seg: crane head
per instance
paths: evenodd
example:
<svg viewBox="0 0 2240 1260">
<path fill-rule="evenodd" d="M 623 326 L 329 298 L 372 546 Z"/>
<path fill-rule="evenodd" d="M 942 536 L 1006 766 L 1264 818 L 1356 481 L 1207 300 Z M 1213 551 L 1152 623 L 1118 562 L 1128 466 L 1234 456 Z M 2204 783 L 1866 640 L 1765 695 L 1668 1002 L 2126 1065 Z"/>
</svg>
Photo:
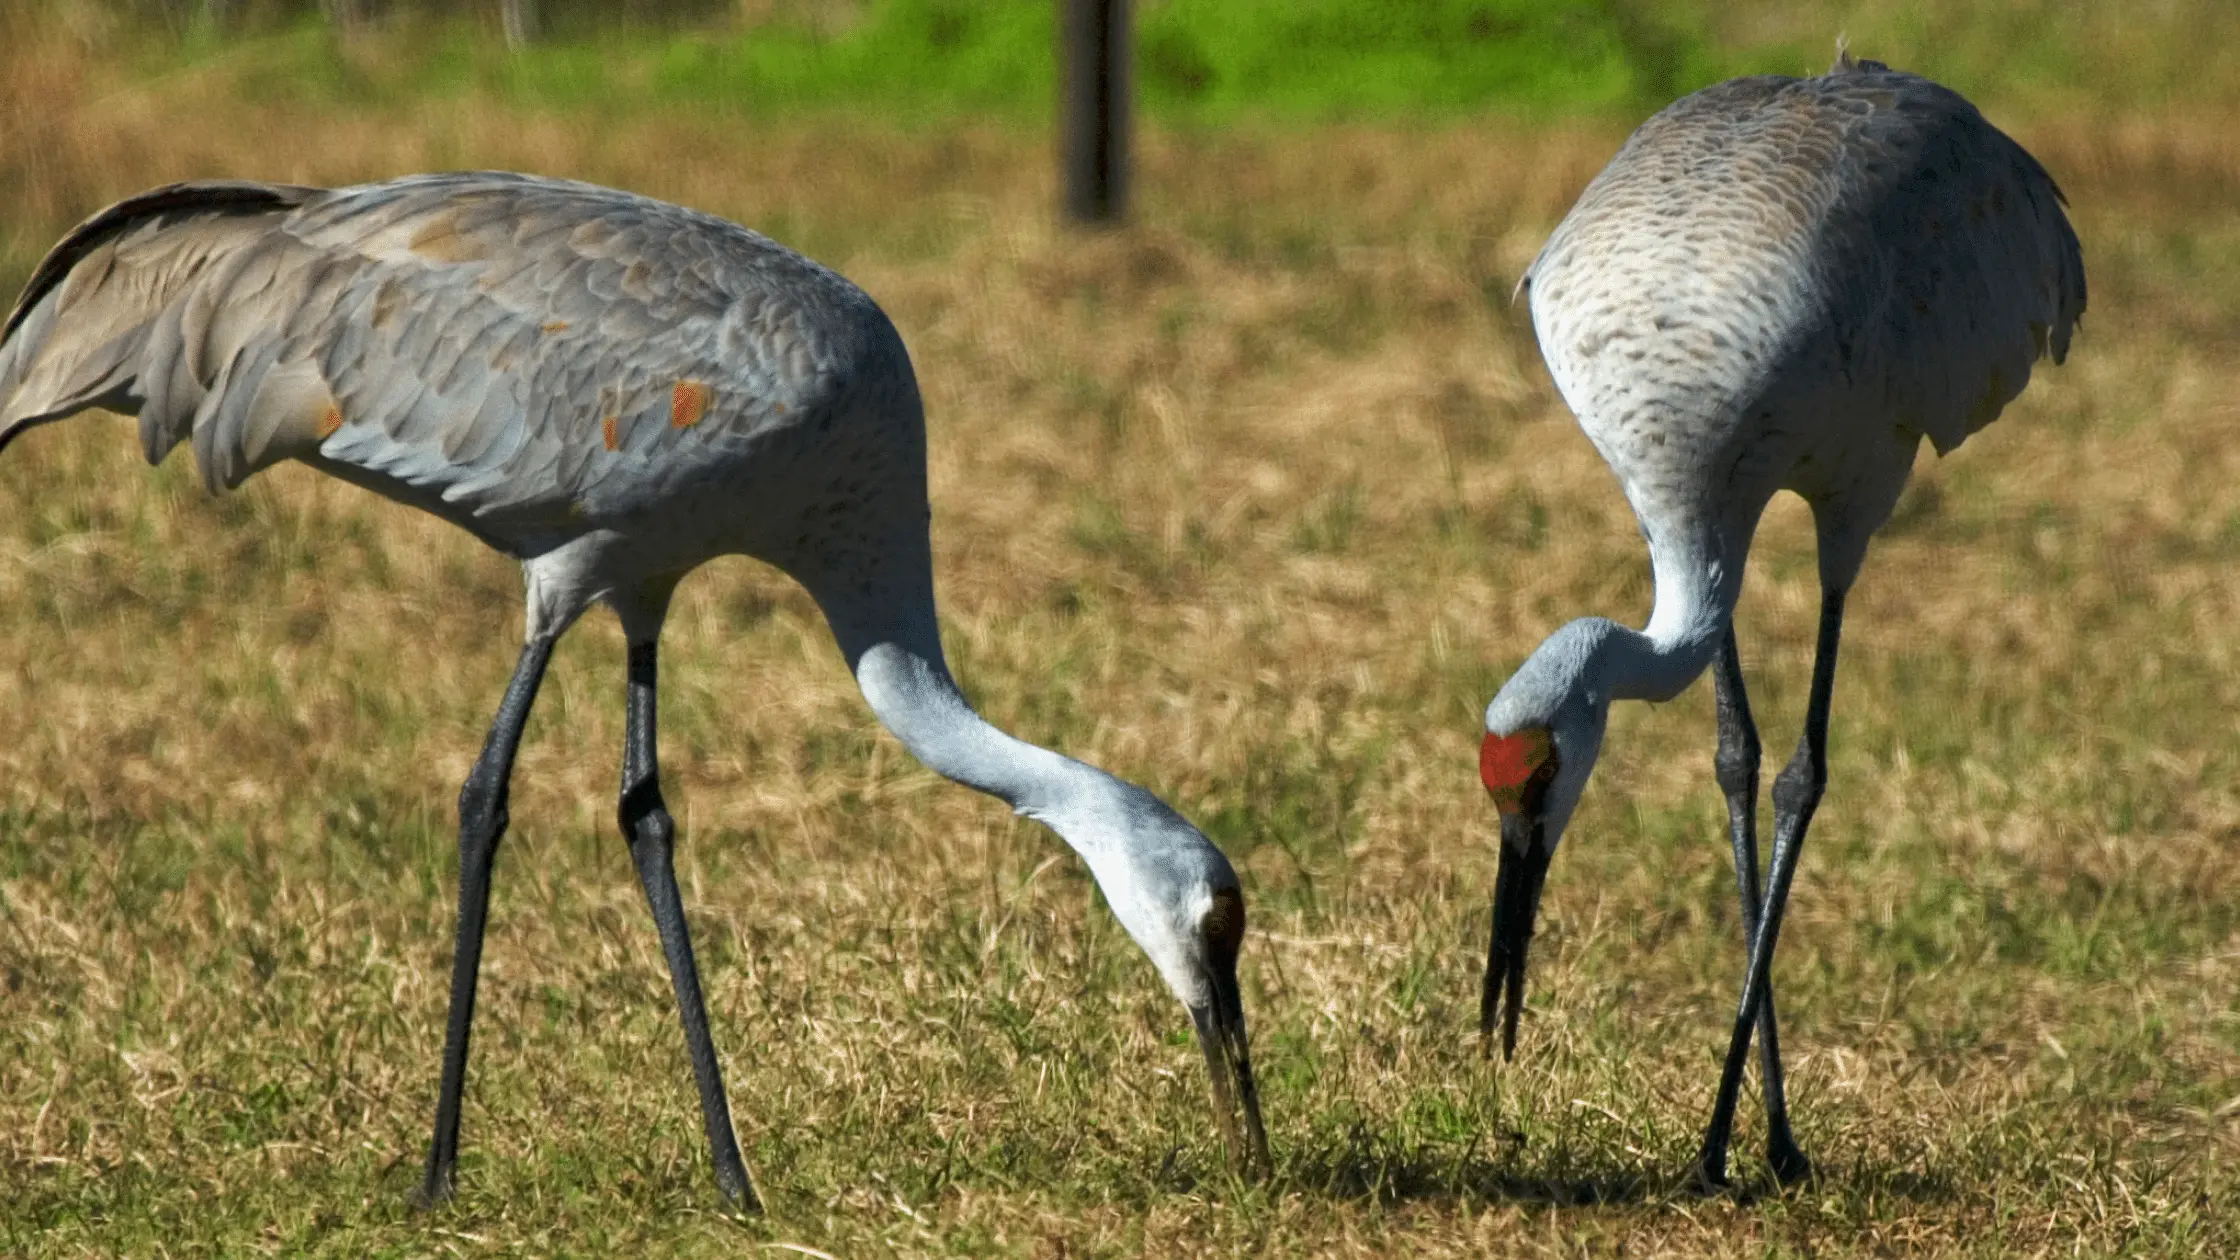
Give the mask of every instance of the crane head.
<svg viewBox="0 0 2240 1260">
<path fill-rule="evenodd" d="M 1596 682 L 1601 646 L 1608 636 L 1603 626 L 1588 619 L 1552 635 L 1512 677 L 1488 708 L 1479 775 L 1499 814 L 1501 834 L 1490 943 L 1481 1004 L 1480 1033 L 1488 1053 L 1496 1023 L 1500 1023 L 1504 1058 L 1513 1054 L 1524 991 L 1526 959 L 1548 866 L 1597 759 L 1607 714 L 1607 692 Z"/>
<path fill-rule="evenodd" d="M 1206 1060 L 1216 1117 L 1233 1160 L 1250 1176 L 1272 1167 L 1259 1105 L 1237 973 L 1246 920 L 1241 884 L 1226 857 L 1195 827 L 1147 791 L 1118 779 L 1104 780 L 1119 798 L 1103 797 L 1096 808 L 1046 819 L 1085 855 L 1111 909 L 1191 1015 Z"/>
<path fill-rule="evenodd" d="M 1505 1015 L 1501 1020 L 1504 1058 L 1512 1057 L 1523 995 L 1526 954 L 1553 845 L 1546 836 L 1544 806 L 1547 792 L 1562 764 L 1550 729 L 1530 725 L 1506 736 L 1489 732 L 1481 745 L 1480 776 L 1501 817 L 1501 837 L 1493 912 L 1493 926 L 1481 1006 L 1481 1037 L 1488 1037 L 1506 999 Z"/>
<path fill-rule="evenodd" d="M 1199 925 L 1198 933 L 1203 953 L 1210 1000 L 1189 1008 L 1207 1063 L 1216 1112 L 1233 1159 L 1249 1171 L 1270 1169 L 1271 1163 L 1253 1075 L 1236 968 L 1244 931 L 1244 904 L 1239 890 L 1217 890 Z M 1237 1125 L 1241 1113 L 1243 1131 Z"/>
</svg>

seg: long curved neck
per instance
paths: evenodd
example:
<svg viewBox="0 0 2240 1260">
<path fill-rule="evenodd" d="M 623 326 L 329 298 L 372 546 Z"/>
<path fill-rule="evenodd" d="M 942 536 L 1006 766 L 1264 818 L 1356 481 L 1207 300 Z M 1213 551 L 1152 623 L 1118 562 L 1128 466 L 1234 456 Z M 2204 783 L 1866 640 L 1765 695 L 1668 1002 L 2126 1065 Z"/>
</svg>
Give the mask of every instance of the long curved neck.
<svg viewBox="0 0 2240 1260">
<path fill-rule="evenodd" d="M 842 600 L 819 597 L 830 625 L 865 698 L 879 719 L 924 765 L 951 780 L 1001 799 L 1019 813 L 1048 824 L 1097 868 L 1107 830 L 1091 823 L 1113 806 L 1121 785 L 1102 771 L 1010 735 L 981 718 L 964 697 L 946 666 L 928 582 L 915 581 Z"/>
<path fill-rule="evenodd" d="M 1105 776 L 1083 764 L 1010 735 L 981 718 L 963 696 L 946 667 L 937 645 L 914 645 L 890 640 L 872 645 L 854 661 L 854 672 L 863 694 L 882 723 L 925 765 L 947 778 L 1003 800 L 1021 814 L 1049 822 L 1065 817 Z"/>
<path fill-rule="evenodd" d="M 1667 701 L 1684 691 L 1715 659 L 1741 590 L 1747 538 L 1725 555 L 1711 531 L 1689 531 L 1649 537 L 1656 600 L 1646 629 L 1639 631 L 1614 626 L 1600 654 L 1601 680 L 1610 698 Z"/>
</svg>

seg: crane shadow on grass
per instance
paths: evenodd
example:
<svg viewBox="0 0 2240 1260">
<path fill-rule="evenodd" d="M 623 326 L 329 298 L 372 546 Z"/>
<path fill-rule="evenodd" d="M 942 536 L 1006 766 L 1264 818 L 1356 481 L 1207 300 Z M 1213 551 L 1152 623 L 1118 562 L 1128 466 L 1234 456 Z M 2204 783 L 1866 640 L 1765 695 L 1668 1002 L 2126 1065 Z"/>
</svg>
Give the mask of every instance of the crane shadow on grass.
<svg viewBox="0 0 2240 1260">
<path fill-rule="evenodd" d="M 1709 1193 L 1694 1185 L 1684 1161 L 1666 1167 L 1591 1156 L 1553 1160 L 1470 1149 L 1394 1151 L 1368 1132 L 1358 1130 L 1331 1143 L 1278 1155 L 1278 1169 L 1268 1189 L 1346 1201 L 1373 1201 L 1381 1203 L 1508 1203 L 1553 1207 L 1617 1207 L 1691 1203 L 1713 1196 L 1744 1206 L 1790 1194 L 1832 1190 L 1919 1203 L 1949 1202 L 1958 1196 L 1954 1184 L 1940 1174 L 1890 1168 L 1827 1168 L 1801 1186 L 1784 1188 L 1764 1166 L 1737 1153 L 1731 1188 Z M 1162 1181 L 1177 1180 L 1171 1167 Z M 1212 1187 L 1196 1183 L 1188 1188 L 1202 1191 Z"/>
</svg>

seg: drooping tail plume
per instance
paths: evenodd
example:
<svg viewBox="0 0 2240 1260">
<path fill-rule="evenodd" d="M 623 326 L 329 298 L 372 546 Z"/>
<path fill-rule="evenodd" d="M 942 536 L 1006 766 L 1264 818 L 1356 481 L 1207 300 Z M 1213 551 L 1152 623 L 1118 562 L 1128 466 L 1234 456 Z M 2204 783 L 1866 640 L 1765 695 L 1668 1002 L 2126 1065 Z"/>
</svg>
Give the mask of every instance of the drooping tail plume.
<svg viewBox="0 0 2240 1260">
<path fill-rule="evenodd" d="M 317 190 L 242 181 L 171 184 L 116 203 L 71 231 L 41 262 L 0 330 L 0 448 L 29 428 L 96 407 L 140 416 L 144 451 L 154 463 L 192 432 L 196 416 L 230 364 L 214 361 L 208 326 L 219 314 L 221 287 L 203 282 L 269 234 L 275 218 L 303 204 Z"/>
</svg>

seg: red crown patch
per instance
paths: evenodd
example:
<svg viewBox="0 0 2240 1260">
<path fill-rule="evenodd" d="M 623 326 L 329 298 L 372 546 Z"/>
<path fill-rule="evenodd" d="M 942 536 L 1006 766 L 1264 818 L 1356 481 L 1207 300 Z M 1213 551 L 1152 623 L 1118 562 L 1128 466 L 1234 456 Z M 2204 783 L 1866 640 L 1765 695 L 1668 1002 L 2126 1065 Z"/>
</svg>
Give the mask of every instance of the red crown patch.
<svg viewBox="0 0 2240 1260">
<path fill-rule="evenodd" d="M 1498 810 L 1504 814 L 1519 812 L 1524 806 L 1526 789 L 1552 759 L 1553 749 L 1551 735 L 1545 728 L 1528 727 L 1506 737 L 1488 733 L 1482 745 L 1480 765 L 1481 777 Z"/>
</svg>

